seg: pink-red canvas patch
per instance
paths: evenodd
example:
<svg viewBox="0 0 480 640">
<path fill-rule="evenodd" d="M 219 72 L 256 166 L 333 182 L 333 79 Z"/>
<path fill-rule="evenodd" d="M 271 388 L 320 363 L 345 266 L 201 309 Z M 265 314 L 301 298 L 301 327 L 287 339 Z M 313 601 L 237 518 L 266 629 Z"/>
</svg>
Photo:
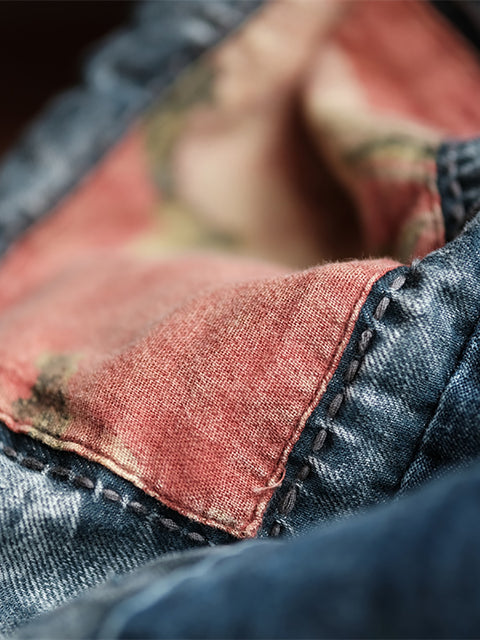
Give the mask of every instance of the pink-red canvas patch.
<svg viewBox="0 0 480 640">
<path fill-rule="evenodd" d="M 363 303 L 374 281 L 395 264 L 390 261 L 371 261 L 326 265 L 294 273 L 257 261 L 199 254 L 169 259 L 139 255 L 134 241 L 143 231 L 149 208 L 148 188 L 130 178 L 130 187 L 145 194 L 129 204 L 127 195 L 118 211 L 116 207 L 124 178 L 122 168 L 125 157 L 132 158 L 141 151 L 134 136 L 119 147 L 63 207 L 20 242 L 0 268 L 0 417 L 14 430 L 27 433 L 53 446 L 73 451 L 101 463 L 181 513 L 239 536 L 254 535 L 291 449 L 335 369 Z M 118 224 L 116 245 L 92 225 L 81 226 L 77 214 L 88 201 L 103 223 Z M 130 205 L 136 221 L 125 230 L 124 217 Z M 7 285 L 19 272 L 25 274 L 16 291 Z M 60 240 L 62 251 L 54 251 Z"/>
</svg>

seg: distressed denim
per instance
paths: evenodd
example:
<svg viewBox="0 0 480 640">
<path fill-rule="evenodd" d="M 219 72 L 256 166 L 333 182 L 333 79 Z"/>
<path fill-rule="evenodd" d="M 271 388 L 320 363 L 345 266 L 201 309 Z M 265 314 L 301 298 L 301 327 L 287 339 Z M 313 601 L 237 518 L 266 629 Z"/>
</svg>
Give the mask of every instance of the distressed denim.
<svg viewBox="0 0 480 640">
<path fill-rule="evenodd" d="M 72 598 L 86 589 L 113 576 L 120 576 L 161 555 L 190 548 L 231 542 L 229 535 L 200 526 L 192 527 L 191 523 L 99 465 L 70 454 L 49 450 L 27 437 L 14 434 L 0 424 L 0 435 L 3 454 L 0 458 L 2 500 L 1 504 L 0 587 L 2 632 L 7 632 L 23 621 Z"/>
<path fill-rule="evenodd" d="M 460 237 L 407 270 L 401 268 L 388 274 L 376 284 L 363 308 L 350 343 L 326 394 L 312 415 L 292 454 L 285 482 L 288 491 L 305 462 L 311 460 L 312 472 L 298 492 L 297 509 L 279 520 L 291 533 L 318 520 L 327 521 L 339 514 L 350 513 L 367 504 L 381 502 L 421 484 L 451 466 L 466 464 L 478 456 L 480 443 L 476 422 L 478 393 L 475 384 L 478 353 L 479 281 L 480 222 L 477 217 Z M 311 445 L 316 433 L 322 428 L 336 435 L 330 444 L 328 440 L 320 458 L 312 456 Z M 328 407 L 338 393 L 346 394 L 343 409 L 333 421 L 328 417 Z M 363 362 L 353 384 L 345 383 L 348 367 L 354 359 Z M 279 491 L 272 501 L 266 519 L 272 522 L 285 493 Z M 364 331 L 371 331 L 371 341 L 364 355 L 360 353 L 359 345 Z M 375 312 L 384 296 L 390 303 L 381 319 L 376 319 Z M 391 286 L 398 274 L 406 276 L 402 288 L 393 291 Z"/>
</svg>

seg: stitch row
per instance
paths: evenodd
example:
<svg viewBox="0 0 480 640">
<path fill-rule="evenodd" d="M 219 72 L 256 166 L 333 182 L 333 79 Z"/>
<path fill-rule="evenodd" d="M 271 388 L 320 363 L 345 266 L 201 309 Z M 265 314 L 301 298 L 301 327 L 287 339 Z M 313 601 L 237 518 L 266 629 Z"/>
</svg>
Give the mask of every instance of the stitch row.
<svg viewBox="0 0 480 640">
<path fill-rule="evenodd" d="M 327 416 L 332 419 L 336 417 L 345 399 L 347 386 L 353 382 L 360 368 L 361 362 L 374 336 L 374 331 L 368 328 L 363 331 L 357 344 L 357 354 L 348 365 L 344 378 L 345 385 L 342 391 L 336 394 L 327 407 Z M 300 490 L 311 471 L 310 463 L 305 462 L 296 475 L 294 482 L 283 498 L 278 509 L 278 515 L 286 516 L 293 510 Z M 323 447 L 326 441 L 328 433 L 327 429 L 321 427 L 314 437 L 311 446 L 311 452 L 317 454 Z M 386 294 L 381 299 L 374 311 L 373 316 L 379 322 L 383 317 L 391 301 Z M 406 280 L 406 275 L 397 275 L 390 286 L 390 291 L 396 291 L 402 288 Z M 271 528 L 269 535 L 273 537 L 279 536 L 282 530 L 281 522 L 275 521 Z M 419 260 L 412 262 L 411 269 L 415 273 Z"/>
<path fill-rule="evenodd" d="M 69 482 L 79 488 L 94 492 L 97 484 L 90 477 L 82 475 L 75 475 L 73 471 L 65 467 L 59 466 L 51 466 L 34 457 L 21 455 L 13 448 L 5 445 L 1 445 L 1 450 L 5 456 L 18 463 L 29 470 L 46 473 L 59 480 Z M 169 518 L 165 518 L 150 510 L 144 505 L 137 501 L 132 501 L 122 497 L 117 491 L 107 488 L 101 488 L 99 492 L 106 500 L 124 506 L 137 515 L 146 517 L 158 521 L 160 525 L 167 529 L 181 534 L 198 543 L 210 544 L 208 540 L 201 534 L 194 532 L 185 532 L 182 527 Z"/>
</svg>

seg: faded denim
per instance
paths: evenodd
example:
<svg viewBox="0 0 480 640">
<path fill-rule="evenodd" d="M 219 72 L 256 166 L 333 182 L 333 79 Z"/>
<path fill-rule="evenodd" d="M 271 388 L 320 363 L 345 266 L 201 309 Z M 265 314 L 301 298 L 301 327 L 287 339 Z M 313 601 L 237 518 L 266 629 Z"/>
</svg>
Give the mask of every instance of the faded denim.
<svg viewBox="0 0 480 640">
<path fill-rule="evenodd" d="M 87 589 L 114 576 L 120 576 L 166 553 L 226 543 L 233 540 L 228 534 L 194 523 L 169 509 L 100 465 L 88 461 L 74 454 L 55 451 L 26 436 L 15 434 L 0 424 L 0 600 L 1 604 L 0 633 L 6 633 L 38 614 L 70 600 Z M 70 470 L 69 476 L 59 475 L 58 469 Z M 135 511 L 128 505 L 132 503 L 143 506 Z M 86 478 L 93 483 L 93 487 L 81 480 Z"/>
<path fill-rule="evenodd" d="M 183 557 L 185 565 L 178 567 L 175 559 L 155 563 L 127 579 L 123 584 L 111 583 L 20 632 L 15 638 L 403 638 L 476 638 L 480 629 L 479 588 L 480 558 L 478 547 L 480 471 L 478 463 L 468 471 L 450 475 L 415 494 L 392 503 L 374 508 L 362 515 L 317 529 L 307 536 L 286 542 L 260 541 L 241 543 L 233 547 L 210 550 L 206 554 L 190 553 Z"/>
<path fill-rule="evenodd" d="M 414 266 L 391 271 L 376 285 L 362 311 L 355 333 L 324 398 L 316 409 L 289 462 L 287 475 L 265 518 L 263 535 L 267 534 L 275 520 L 281 523 L 283 536 L 295 536 L 316 525 L 315 531 L 297 541 L 242 543 L 200 556 L 185 557 L 188 566 L 156 580 L 156 571 L 165 572 L 162 564 L 141 571 L 123 584 L 116 583 L 27 629 L 19 637 L 293 637 L 475 637 L 480 629 L 477 610 L 479 559 L 476 530 L 479 474 L 478 463 L 468 472 L 447 473 L 477 459 L 480 451 L 478 374 L 479 366 L 478 320 L 480 300 L 480 217 L 476 218 L 460 237 Z M 333 420 L 327 416 L 327 406 L 343 386 L 346 366 L 358 353 L 359 338 L 368 327 L 373 336 L 354 382 L 349 386 L 344 404 Z M 298 488 L 297 503 L 287 516 L 278 516 L 278 506 L 306 456 L 315 471 Z M 327 444 L 316 458 L 307 452 L 318 426 L 328 429 Z M 380 299 L 388 294 L 390 302 L 381 320 L 374 317 Z M 101 604 L 88 624 L 89 597 Z M 391 291 L 398 274 L 406 276 L 402 288 Z M 427 484 L 419 494 L 410 495 L 413 488 Z M 365 516 L 346 517 L 361 510 Z"/>
</svg>

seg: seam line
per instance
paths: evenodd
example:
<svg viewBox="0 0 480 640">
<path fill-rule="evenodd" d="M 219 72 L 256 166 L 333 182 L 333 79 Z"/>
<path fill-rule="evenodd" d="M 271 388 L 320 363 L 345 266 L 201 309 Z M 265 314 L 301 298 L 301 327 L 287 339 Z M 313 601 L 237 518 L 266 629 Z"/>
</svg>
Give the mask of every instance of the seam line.
<svg viewBox="0 0 480 640">
<path fill-rule="evenodd" d="M 172 519 L 161 516 L 141 503 L 135 500 L 131 500 L 127 497 L 112 489 L 103 487 L 89 476 L 77 474 L 69 468 L 58 465 L 50 465 L 35 457 L 23 455 L 12 447 L 2 444 L 0 450 L 5 456 L 28 470 L 42 473 L 58 481 L 70 483 L 75 489 L 94 492 L 98 485 L 100 495 L 104 500 L 114 503 L 130 511 L 138 516 L 146 518 L 152 525 L 156 524 L 165 529 L 177 533 L 198 543 L 207 544 L 212 544 L 205 536 L 196 532 L 186 532 L 176 523 Z"/>
<path fill-rule="evenodd" d="M 350 362 L 344 375 L 344 385 L 342 391 L 338 392 L 330 402 L 326 410 L 328 418 L 333 421 L 344 403 L 349 385 L 353 382 L 360 369 L 363 359 L 371 344 L 375 334 L 374 328 L 366 328 L 361 334 L 357 344 L 357 352 Z M 282 532 L 282 524 L 278 521 L 278 516 L 285 516 L 291 513 L 295 506 L 298 495 L 304 483 L 311 471 L 311 466 L 307 457 L 295 477 L 292 484 L 281 501 L 274 515 L 274 521 L 269 533 L 269 537 L 278 537 Z M 390 292 L 399 291 L 404 285 L 408 276 L 404 274 L 400 274 L 394 280 L 375 308 L 373 314 L 373 318 L 378 321 L 382 320 L 391 302 Z M 310 447 L 310 454 L 318 455 L 323 447 L 332 428 L 321 427 L 313 437 Z M 415 275 L 419 261 L 414 261 L 409 271 Z"/>
</svg>

